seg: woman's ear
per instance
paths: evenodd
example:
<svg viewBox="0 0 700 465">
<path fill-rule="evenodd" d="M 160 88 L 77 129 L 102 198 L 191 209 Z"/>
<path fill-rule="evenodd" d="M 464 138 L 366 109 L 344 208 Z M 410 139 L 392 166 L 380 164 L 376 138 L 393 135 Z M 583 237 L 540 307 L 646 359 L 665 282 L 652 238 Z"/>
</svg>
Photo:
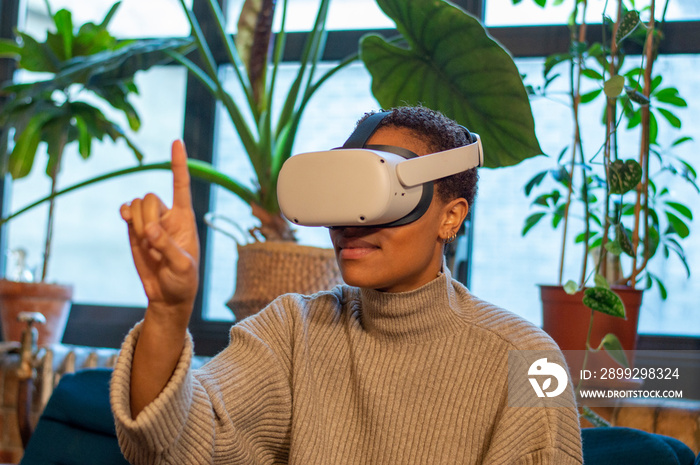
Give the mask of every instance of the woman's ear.
<svg viewBox="0 0 700 465">
<path fill-rule="evenodd" d="M 450 240 L 450 238 L 454 238 L 459 230 L 469 211 L 469 205 L 465 198 L 457 198 L 444 205 L 442 223 L 440 229 L 440 238 L 444 241 Z"/>
</svg>

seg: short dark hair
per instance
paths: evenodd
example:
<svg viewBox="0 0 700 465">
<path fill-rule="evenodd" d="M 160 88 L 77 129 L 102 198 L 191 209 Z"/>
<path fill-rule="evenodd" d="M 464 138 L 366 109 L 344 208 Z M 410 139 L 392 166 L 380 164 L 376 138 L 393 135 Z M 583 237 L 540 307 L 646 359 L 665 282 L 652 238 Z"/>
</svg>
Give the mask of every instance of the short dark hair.
<svg viewBox="0 0 700 465">
<path fill-rule="evenodd" d="M 425 142 L 429 149 L 436 152 L 464 146 L 471 142 L 468 133 L 456 122 L 437 111 L 421 106 L 405 106 L 386 110 L 392 112 L 379 123 L 379 128 L 387 126 L 408 129 Z M 441 200 L 448 202 L 457 198 L 464 198 L 472 206 L 477 194 L 477 185 L 478 177 L 477 168 L 439 179 L 436 183 L 436 191 Z M 358 121 L 358 125 L 371 115 L 376 112 L 368 112 Z"/>
</svg>

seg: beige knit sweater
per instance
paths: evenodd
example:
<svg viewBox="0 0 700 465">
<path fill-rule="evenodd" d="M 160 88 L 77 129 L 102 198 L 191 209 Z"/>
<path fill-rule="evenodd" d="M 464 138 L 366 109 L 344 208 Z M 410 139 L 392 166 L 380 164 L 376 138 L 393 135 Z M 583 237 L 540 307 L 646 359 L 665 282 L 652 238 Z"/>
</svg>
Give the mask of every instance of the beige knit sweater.
<svg viewBox="0 0 700 465">
<path fill-rule="evenodd" d="M 170 382 L 159 396 L 132 421 L 129 406 L 129 384 L 132 353 L 139 334 L 138 324 L 126 338 L 112 379 L 111 398 L 120 443 L 125 456 L 134 464 L 354 464 L 582 464 L 579 424 L 575 408 L 512 408 L 506 403 L 508 350 L 558 350 L 541 330 L 510 313 L 475 298 L 447 273 L 414 292 L 391 294 L 343 286 L 313 296 L 285 295 L 258 314 L 232 327 L 230 345 L 200 370 L 191 370 L 192 344 L 189 340 Z M 573 392 L 565 392 L 573 407 Z"/>
</svg>

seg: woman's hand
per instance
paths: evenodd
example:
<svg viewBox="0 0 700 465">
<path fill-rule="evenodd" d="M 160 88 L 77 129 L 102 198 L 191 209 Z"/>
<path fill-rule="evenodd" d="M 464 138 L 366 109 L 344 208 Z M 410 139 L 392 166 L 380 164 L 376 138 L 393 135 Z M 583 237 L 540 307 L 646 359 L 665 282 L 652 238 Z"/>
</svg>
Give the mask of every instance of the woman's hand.
<svg viewBox="0 0 700 465">
<path fill-rule="evenodd" d="M 127 225 L 133 259 L 149 302 L 149 311 L 166 312 L 172 317 L 174 312 L 185 319 L 187 324 L 198 287 L 199 244 L 190 191 L 190 178 L 187 166 L 187 157 L 185 149 L 181 141 L 175 141 L 172 145 L 173 198 L 172 208 L 167 208 L 160 198 L 153 194 L 148 194 L 142 199 L 135 199 L 129 204 L 122 205 L 120 212 Z"/>
<path fill-rule="evenodd" d="M 148 299 L 148 306 L 133 355 L 131 370 L 130 403 L 133 418 L 158 396 L 169 380 L 182 354 L 188 325 L 198 287 L 199 245 L 195 218 L 190 193 L 190 180 L 185 149 L 181 141 L 172 143 L 173 206 L 169 210 L 157 196 L 150 194 L 121 207 L 121 215 L 127 224 L 133 259 Z"/>
</svg>

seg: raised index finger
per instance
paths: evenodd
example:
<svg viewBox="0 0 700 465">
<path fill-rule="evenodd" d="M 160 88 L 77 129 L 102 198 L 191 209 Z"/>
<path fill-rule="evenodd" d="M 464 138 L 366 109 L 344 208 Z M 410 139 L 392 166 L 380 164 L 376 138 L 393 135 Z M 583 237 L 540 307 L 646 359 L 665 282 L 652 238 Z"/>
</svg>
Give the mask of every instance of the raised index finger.
<svg viewBox="0 0 700 465">
<path fill-rule="evenodd" d="M 172 145 L 172 156 L 171 167 L 173 174 L 173 207 L 178 207 L 191 208 L 192 203 L 191 199 L 190 182 L 190 177 L 187 165 L 187 154 L 182 140 L 175 140 Z"/>
</svg>

